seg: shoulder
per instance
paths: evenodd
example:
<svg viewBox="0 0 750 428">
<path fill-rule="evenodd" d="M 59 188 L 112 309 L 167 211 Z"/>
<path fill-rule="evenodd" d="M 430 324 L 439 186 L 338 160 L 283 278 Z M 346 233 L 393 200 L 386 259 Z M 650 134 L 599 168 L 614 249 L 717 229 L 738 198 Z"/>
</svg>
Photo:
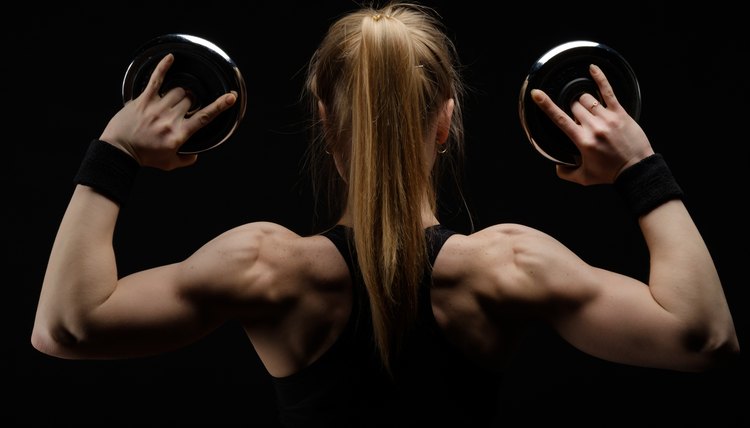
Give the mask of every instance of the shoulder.
<svg viewBox="0 0 750 428">
<path fill-rule="evenodd" d="M 468 235 L 455 234 L 446 240 L 435 261 L 432 274 L 431 303 L 436 322 L 450 340 L 471 355 L 491 365 L 502 363 L 512 350 L 520 331 L 529 319 L 546 319 L 555 313 L 560 306 L 582 302 L 583 294 L 575 295 L 573 284 L 580 278 L 582 274 L 568 275 L 572 271 L 587 272 L 586 266 L 559 242 L 550 236 L 536 229 L 519 224 L 506 223 L 491 226 Z M 501 322 L 513 318 L 516 322 Z"/>
<path fill-rule="evenodd" d="M 514 223 L 503 223 L 488 227 L 467 235 L 455 233 L 445 244 L 440 254 L 441 264 L 451 273 L 458 275 L 470 274 L 483 265 L 493 267 L 499 264 L 514 263 L 519 252 L 524 253 L 539 247 L 535 243 L 541 243 L 545 241 L 556 242 L 553 238 L 534 228 Z"/>
<path fill-rule="evenodd" d="M 339 283 L 348 279 L 348 271 L 342 258 L 330 240 L 320 235 L 303 236 L 281 225 L 269 222 L 253 222 L 236 227 L 221 234 L 204 245 L 183 262 L 181 270 L 190 293 L 205 295 L 212 295 L 238 303 L 280 302 L 290 300 L 313 288 Z"/>
<path fill-rule="evenodd" d="M 446 242 L 436 262 L 434 275 L 438 280 L 459 285 L 463 288 L 495 301 L 521 300 L 526 301 L 542 302 L 561 297 L 560 293 L 567 294 L 575 292 L 575 289 L 566 289 L 571 279 L 590 274 L 590 267 L 560 242 L 548 234 L 534 228 L 514 223 L 504 223 L 491 226 L 468 235 L 457 234 Z"/>
</svg>

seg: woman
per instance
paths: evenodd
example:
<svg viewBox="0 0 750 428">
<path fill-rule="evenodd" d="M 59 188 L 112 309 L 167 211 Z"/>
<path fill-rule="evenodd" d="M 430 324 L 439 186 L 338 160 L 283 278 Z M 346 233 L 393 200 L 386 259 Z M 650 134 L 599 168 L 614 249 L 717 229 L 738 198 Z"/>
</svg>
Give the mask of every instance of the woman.
<svg viewBox="0 0 750 428">
<path fill-rule="evenodd" d="M 237 95 L 229 93 L 187 118 L 191 100 L 180 87 L 161 96 L 158 89 L 175 57 L 168 55 L 161 60 L 142 94 L 119 110 L 91 146 L 76 177 L 77 185 L 52 248 L 31 339 L 38 351 L 63 358 L 126 358 L 168 351 L 195 342 L 227 321 L 239 321 L 276 386 L 280 420 L 287 426 L 409 425 L 426 422 L 487 423 L 493 418 L 502 367 L 517 342 L 524 320 L 544 320 L 575 348 L 616 363 L 684 371 L 702 371 L 718 366 L 740 351 L 732 319 L 712 258 L 681 200 L 682 191 L 638 124 L 623 109 L 601 69 L 592 64 L 590 71 L 603 99 L 584 94 L 572 104 L 570 118 L 539 89 L 531 93 L 536 104 L 574 141 L 583 160 L 577 168 L 558 167 L 559 177 L 584 185 L 614 183 L 636 214 L 651 256 L 649 283 L 589 265 L 548 234 L 517 224 L 498 224 L 464 236 L 439 224 L 436 185 L 442 165 L 461 152 L 461 84 L 455 50 L 430 8 L 395 2 L 379 9 L 365 7 L 340 18 L 331 27 L 309 64 L 307 87 L 319 136 L 314 139 L 314 159 L 321 173 L 330 173 L 335 217 L 332 227 L 312 236 L 301 236 L 278 224 L 259 222 L 241 225 L 215 237 L 183 261 L 119 277 L 112 239 L 122 199 L 140 166 L 169 170 L 192 165 L 198 156 L 177 154 L 189 136 L 233 105 Z"/>
</svg>

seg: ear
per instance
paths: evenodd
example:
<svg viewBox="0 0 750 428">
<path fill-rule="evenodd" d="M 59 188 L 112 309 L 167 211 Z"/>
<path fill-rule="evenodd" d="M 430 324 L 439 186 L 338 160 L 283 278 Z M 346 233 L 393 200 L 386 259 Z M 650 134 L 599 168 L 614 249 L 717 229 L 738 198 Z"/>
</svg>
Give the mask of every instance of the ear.
<svg viewBox="0 0 750 428">
<path fill-rule="evenodd" d="M 329 128 L 329 124 L 326 109 L 322 101 L 319 98 L 317 102 L 318 113 L 321 123 L 323 131 L 324 141 L 326 148 L 326 152 L 329 152 L 328 147 L 329 141 L 328 143 Z"/>
<path fill-rule="evenodd" d="M 346 182 L 348 182 L 346 172 L 343 161 L 342 162 L 341 154 L 337 152 L 332 152 L 334 153 L 329 153 L 333 158 L 335 166 L 341 178 Z M 328 134 L 328 128 L 329 124 L 328 121 L 325 107 L 321 100 L 317 101 L 318 112 L 325 133 Z M 325 141 L 326 147 L 328 147 L 328 143 L 329 142 Z M 329 149 L 326 149 L 327 154 Z"/>
<path fill-rule="evenodd" d="M 318 113 L 323 123 L 323 127 L 327 126 L 327 119 L 325 107 L 320 99 L 318 99 L 317 103 Z"/>
<path fill-rule="evenodd" d="M 330 129 L 330 124 L 326 108 L 322 101 L 319 98 L 317 102 L 318 113 L 323 129 L 324 134 L 328 136 Z"/>
<path fill-rule="evenodd" d="M 451 97 L 445 103 L 438 116 L 436 140 L 438 144 L 444 144 L 447 140 L 450 134 L 451 123 L 454 106 L 454 101 Z"/>
</svg>

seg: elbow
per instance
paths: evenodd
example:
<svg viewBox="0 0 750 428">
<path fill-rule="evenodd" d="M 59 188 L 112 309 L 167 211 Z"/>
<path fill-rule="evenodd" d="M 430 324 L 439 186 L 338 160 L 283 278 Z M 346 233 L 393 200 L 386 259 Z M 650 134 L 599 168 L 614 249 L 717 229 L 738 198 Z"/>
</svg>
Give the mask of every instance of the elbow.
<svg viewBox="0 0 750 428">
<path fill-rule="evenodd" d="M 696 366 L 694 371 L 701 372 L 722 370 L 734 368 L 739 364 L 740 356 L 740 344 L 733 328 L 728 331 L 711 334 L 706 334 L 699 336 L 694 334 L 688 339 L 687 343 L 690 351 L 699 355 L 699 362 Z"/>
<path fill-rule="evenodd" d="M 54 356 L 54 352 L 52 352 L 53 347 L 53 342 L 47 332 L 42 332 L 40 328 L 35 325 L 32 332 L 31 339 L 31 344 L 33 348 L 40 352 L 45 354 Z"/>
<path fill-rule="evenodd" d="M 47 325 L 38 322 L 34 324 L 31 336 L 31 344 L 33 348 L 42 353 L 50 356 L 69 359 L 75 356 L 71 351 L 79 341 L 72 333 L 63 327 L 59 326 Z"/>
<path fill-rule="evenodd" d="M 740 360 L 740 346 L 736 335 L 732 334 L 731 338 L 722 342 L 721 345 L 711 350 L 709 354 L 709 361 L 710 359 L 709 369 L 724 369 L 737 367 Z"/>
</svg>

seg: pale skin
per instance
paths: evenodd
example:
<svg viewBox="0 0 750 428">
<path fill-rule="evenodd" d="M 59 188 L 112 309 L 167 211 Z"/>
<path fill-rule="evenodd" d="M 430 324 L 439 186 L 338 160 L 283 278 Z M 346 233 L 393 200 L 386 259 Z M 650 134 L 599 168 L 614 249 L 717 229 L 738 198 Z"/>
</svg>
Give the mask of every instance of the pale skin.
<svg viewBox="0 0 750 428">
<path fill-rule="evenodd" d="M 120 206 L 85 185 L 76 186 L 54 242 L 42 288 L 31 340 L 37 350 L 61 358 L 120 358 L 155 354 L 193 343 L 230 319 L 240 323 L 271 376 L 287 376 L 310 364 L 332 344 L 349 318 L 352 297 L 350 275 L 341 254 L 326 237 L 299 235 L 280 225 L 264 222 L 243 224 L 215 237 L 183 261 L 119 277 L 112 240 Z M 437 321 L 449 338 L 475 359 L 494 366 L 505 360 L 513 344 L 514 324 L 498 319 L 540 319 L 548 322 L 563 338 L 585 353 L 617 363 L 696 372 L 721 364 L 724 356 L 738 354 L 739 347 L 731 316 L 715 266 L 701 236 L 681 200 L 665 203 L 638 220 L 651 257 L 648 283 L 590 265 L 546 233 L 518 224 L 498 224 L 468 235 L 456 234 L 446 241 L 433 269 L 432 307 Z M 598 85 L 604 103 L 593 107 L 594 97 L 586 93 L 572 105 L 573 120 L 540 91 L 531 93 L 534 100 L 576 144 L 583 157 L 578 168 L 558 167 L 558 177 L 584 185 L 613 182 L 620 172 L 654 152 L 643 130 L 620 105 L 601 69 L 591 66 L 591 76 Z M 224 95 L 189 118 L 184 118 L 191 102 L 179 87 L 160 97 L 158 89 L 174 58 L 170 54 L 159 63 L 146 90 L 111 119 L 100 138 L 130 154 L 143 166 L 169 170 L 193 164 L 198 157 L 176 154 L 188 137 L 234 104 L 236 94 Z M 439 145 L 445 143 L 453 105 L 450 99 L 425 137 L 425 149 L 431 160 L 424 168 L 431 168 Z M 425 206 L 424 226 L 439 223 Z M 348 210 L 338 223 L 351 225 Z"/>
</svg>

